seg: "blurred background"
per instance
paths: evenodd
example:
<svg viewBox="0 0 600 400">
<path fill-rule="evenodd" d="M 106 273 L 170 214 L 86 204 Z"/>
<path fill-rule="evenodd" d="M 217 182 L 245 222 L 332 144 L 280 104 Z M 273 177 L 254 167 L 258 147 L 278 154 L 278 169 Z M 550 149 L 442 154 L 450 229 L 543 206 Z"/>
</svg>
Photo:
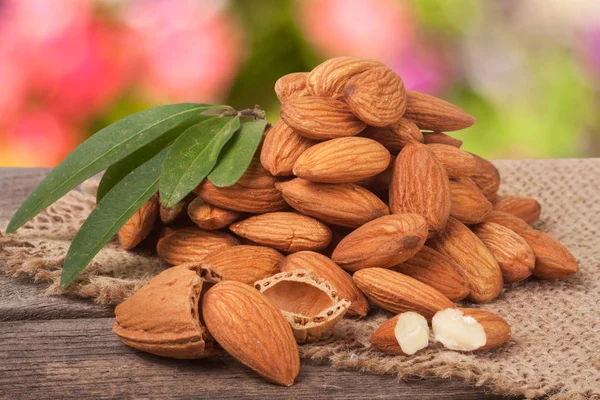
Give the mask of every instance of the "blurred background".
<svg viewBox="0 0 600 400">
<path fill-rule="evenodd" d="M 0 166 L 54 166 L 90 134 L 130 113 L 161 104 L 187 101 L 212 102 L 244 108 L 260 104 L 267 112 L 270 123 L 279 119 L 279 105 L 272 89 L 277 78 L 289 72 L 310 70 L 325 58 L 346 54 L 378 59 L 402 75 L 407 88 L 433 94 L 455 103 L 478 118 L 474 127 L 454 135 L 465 141 L 465 148 L 494 159 L 600 156 L 600 0 L 175 0 L 0 0 Z"/>
</svg>

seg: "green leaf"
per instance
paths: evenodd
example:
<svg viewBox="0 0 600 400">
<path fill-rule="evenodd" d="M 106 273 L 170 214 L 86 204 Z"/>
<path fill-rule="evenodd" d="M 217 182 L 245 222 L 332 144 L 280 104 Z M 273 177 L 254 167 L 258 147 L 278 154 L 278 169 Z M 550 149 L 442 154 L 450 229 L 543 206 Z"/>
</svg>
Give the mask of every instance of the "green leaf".
<svg viewBox="0 0 600 400">
<path fill-rule="evenodd" d="M 98 252 L 140 207 L 157 192 L 161 166 L 169 149 L 166 148 L 150 160 L 137 168 L 115 185 L 104 197 L 88 217 L 73 240 L 66 257 L 60 281 L 61 287 L 67 287 L 81 273 Z"/>
<path fill-rule="evenodd" d="M 240 127 L 239 117 L 215 117 L 193 126 L 185 131 L 172 145 L 163 165 L 159 186 L 161 202 L 166 208 L 171 208 L 197 187 L 213 168 L 223 147 Z"/>
<path fill-rule="evenodd" d="M 97 194 L 97 203 L 112 189 L 112 187 L 136 168 L 156 155 L 163 149 L 168 146 L 188 128 L 204 120 L 215 117 L 212 115 L 199 115 L 191 118 L 179 125 L 171 129 L 155 140 L 114 164 L 109 167 L 104 174 L 98 187 Z"/>
<path fill-rule="evenodd" d="M 218 187 L 225 187 L 234 185 L 242 176 L 249 166 L 260 143 L 267 123 L 264 119 L 255 121 L 243 123 L 240 130 L 235 133 L 233 137 L 222 150 L 216 166 L 208 176 L 211 183 Z"/>
<path fill-rule="evenodd" d="M 216 106 L 201 104 L 184 103 L 157 107 L 131 115 L 100 131 L 91 137 L 79 146 L 58 166 L 52 170 L 49 174 L 26 200 L 12 218 L 7 229 L 7 233 L 11 233 L 80 183 L 118 161 L 151 142 L 166 132 L 190 118 Z"/>
</svg>

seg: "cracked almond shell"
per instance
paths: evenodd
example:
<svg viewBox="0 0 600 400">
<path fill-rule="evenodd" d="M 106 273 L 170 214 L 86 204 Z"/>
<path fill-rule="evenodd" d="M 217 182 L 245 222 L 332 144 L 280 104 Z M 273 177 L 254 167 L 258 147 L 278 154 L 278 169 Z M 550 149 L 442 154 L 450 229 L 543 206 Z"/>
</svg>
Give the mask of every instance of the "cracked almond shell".
<svg viewBox="0 0 600 400">
<path fill-rule="evenodd" d="M 255 288 L 265 295 L 274 306 L 279 309 L 290 324 L 297 342 L 301 344 L 319 339 L 323 334 L 331 329 L 338 321 L 342 319 L 350 305 L 349 301 L 340 298 L 336 289 L 327 280 L 315 276 L 313 272 L 308 270 L 297 269 L 287 272 L 282 272 L 271 277 L 255 282 Z"/>
<path fill-rule="evenodd" d="M 152 279 L 125 301 L 116 307 L 115 313 L 116 317 L 113 330 L 125 344 L 139 350 L 161 356 L 183 359 L 205 358 L 219 353 L 220 351 L 209 338 L 208 330 L 200 323 L 198 304 L 203 285 L 203 278 L 199 275 L 197 265 L 187 264 L 167 269 Z"/>
</svg>

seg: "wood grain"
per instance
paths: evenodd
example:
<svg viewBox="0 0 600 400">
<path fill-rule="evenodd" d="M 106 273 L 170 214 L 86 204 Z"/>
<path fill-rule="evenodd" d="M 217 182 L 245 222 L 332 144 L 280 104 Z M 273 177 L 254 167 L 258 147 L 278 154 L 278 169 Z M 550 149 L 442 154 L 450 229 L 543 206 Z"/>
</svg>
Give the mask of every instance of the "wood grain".
<svg viewBox="0 0 600 400">
<path fill-rule="evenodd" d="M 111 331 L 113 310 L 78 299 L 44 295 L 44 285 L 0 275 L 0 329 L 0 399 L 161 398 L 251 398 L 272 399 L 289 398 L 334 399 L 366 398 L 375 399 L 500 399 L 504 397 L 490 395 L 482 388 L 475 388 L 469 383 L 454 380 L 426 379 L 399 380 L 393 375 L 374 375 L 348 370 L 337 370 L 326 364 L 303 360 L 297 384 L 289 388 L 282 388 L 269 383 L 227 355 L 207 360 L 186 361 L 167 359 L 139 352 L 124 345 Z M 47 174 L 48 169 L 5 169 L 0 169 L 0 226 L 3 230 L 10 217 L 20 203 Z"/>
</svg>

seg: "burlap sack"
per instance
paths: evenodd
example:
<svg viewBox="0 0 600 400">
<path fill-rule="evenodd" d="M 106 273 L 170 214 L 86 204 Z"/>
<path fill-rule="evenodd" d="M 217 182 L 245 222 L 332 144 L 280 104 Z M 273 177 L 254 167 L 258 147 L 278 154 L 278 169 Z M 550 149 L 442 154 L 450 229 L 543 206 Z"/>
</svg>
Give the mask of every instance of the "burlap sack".
<svg viewBox="0 0 600 400">
<path fill-rule="evenodd" d="M 506 288 L 501 297 L 482 307 L 503 316 L 512 325 L 513 337 L 505 346 L 491 351 L 469 354 L 447 351 L 436 345 L 411 357 L 388 356 L 371 349 L 368 340 L 371 334 L 389 316 L 380 311 L 367 318 L 358 320 L 344 319 L 328 337 L 316 343 L 302 346 L 302 356 L 329 360 L 334 366 L 354 368 L 374 373 L 392 373 L 401 376 L 425 376 L 454 377 L 470 381 L 477 385 L 486 385 L 495 393 L 532 397 L 545 395 L 555 399 L 600 398 L 600 160 L 545 160 L 539 161 L 497 162 L 503 177 L 503 192 L 533 196 L 542 203 L 543 212 L 539 228 L 565 243 L 580 261 L 581 273 L 564 281 L 546 282 L 532 279 Z M 84 184 L 80 191 L 73 191 L 12 236 L 0 238 L 0 255 L 6 274 L 29 277 L 50 282 L 48 294 L 61 294 L 58 282 L 65 253 L 74 234 L 94 205 L 94 182 Z M 95 259 L 68 292 L 105 304 L 117 304 L 133 292 L 149 278 L 166 267 L 149 252 L 125 252 L 112 241 Z"/>
</svg>

